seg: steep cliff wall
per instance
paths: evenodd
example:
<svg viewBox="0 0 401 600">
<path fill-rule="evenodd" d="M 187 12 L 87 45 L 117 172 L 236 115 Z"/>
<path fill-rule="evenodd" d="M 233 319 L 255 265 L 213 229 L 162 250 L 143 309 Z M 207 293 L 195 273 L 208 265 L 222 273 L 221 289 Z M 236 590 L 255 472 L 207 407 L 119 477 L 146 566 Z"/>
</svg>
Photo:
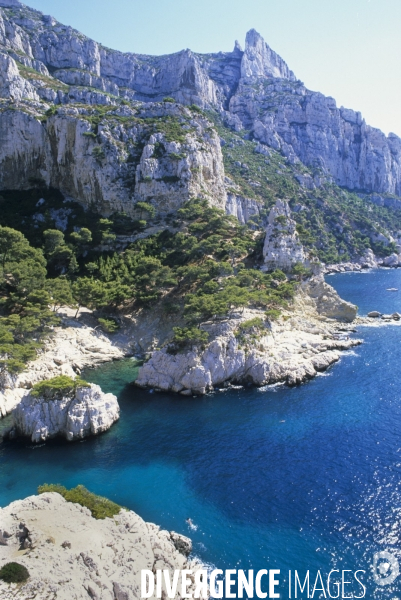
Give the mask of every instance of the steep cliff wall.
<svg viewBox="0 0 401 600">
<path fill-rule="evenodd" d="M 41 179 L 48 185 L 61 190 L 64 195 L 75 199 L 87 206 L 93 206 L 105 215 L 120 210 L 132 215 L 137 201 L 146 201 L 154 204 L 159 215 L 178 209 L 189 197 L 200 196 L 208 198 L 212 204 L 224 208 L 226 200 L 223 163 L 219 140 L 207 119 L 179 105 L 168 103 L 140 105 L 134 110 L 126 106 L 101 112 L 90 108 L 63 107 L 58 109 L 57 114 L 45 115 L 41 106 L 28 105 L 16 107 L 5 104 L 0 107 L 0 189 L 20 189 L 31 187 L 33 180 Z"/>
<path fill-rule="evenodd" d="M 76 102 L 103 104 L 113 103 L 117 97 L 148 102 L 159 101 L 166 96 L 173 96 L 179 103 L 218 108 L 229 125 L 237 130 L 246 127 L 256 139 L 281 151 L 293 160 L 299 160 L 308 166 L 317 167 L 333 177 L 337 184 L 355 190 L 401 195 L 401 139 L 392 133 L 388 136 L 366 124 L 360 113 L 337 107 L 334 99 L 308 90 L 255 30 L 248 31 L 244 52 L 237 42 L 233 51 L 202 55 L 186 50 L 170 55 L 157 57 L 118 52 L 104 47 L 73 29 L 59 23 L 53 18 L 13 1 L 3 0 L 0 7 L 0 97 L 37 100 L 41 98 L 58 104 Z"/>
</svg>

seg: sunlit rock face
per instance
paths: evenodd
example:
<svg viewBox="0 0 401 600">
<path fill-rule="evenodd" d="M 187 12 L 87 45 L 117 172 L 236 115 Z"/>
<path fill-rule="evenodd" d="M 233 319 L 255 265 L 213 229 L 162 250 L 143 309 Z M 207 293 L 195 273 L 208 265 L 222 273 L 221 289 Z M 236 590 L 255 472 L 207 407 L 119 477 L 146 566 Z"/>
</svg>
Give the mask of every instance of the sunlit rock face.
<svg viewBox="0 0 401 600">
<path fill-rule="evenodd" d="M 281 152 L 292 161 L 300 161 L 316 170 L 317 175 L 331 178 L 338 184 L 352 190 L 401 196 L 401 139 L 392 133 L 388 135 L 367 125 L 359 112 L 337 106 L 334 99 L 308 90 L 283 61 L 253 28 L 247 33 L 244 51 L 237 42 L 232 52 L 197 54 L 188 49 L 160 57 L 118 52 L 107 48 L 48 16 L 20 4 L 15 0 L 0 0 L 0 97 L 17 101 L 24 97 L 35 103 L 40 99 L 58 105 L 75 103 L 112 105 L 118 98 L 136 102 L 160 102 L 167 96 L 184 105 L 196 104 L 202 108 L 215 108 L 222 114 L 226 123 L 237 130 L 245 128 L 254 139 Z M 32 69 L 43 77 L 38 78 L 19 72 L 20 65 Z M 91 185 L 86 180 L 82 187 Z M 204 182 L 197 182 L 200 189 Z"/>
<path fill-rule="evenodd" d="M 287 201 L 278 200 L 275 205 L 270 211 L 263 251 L 265 269 L 271 271 L 276 269 L 280 269 L 285 272 L 290 272 L 296 263 L 306 264 L 307 258 L 296 231 L 296 223 L 291 217 L 291 212 Z"/>
</svg>

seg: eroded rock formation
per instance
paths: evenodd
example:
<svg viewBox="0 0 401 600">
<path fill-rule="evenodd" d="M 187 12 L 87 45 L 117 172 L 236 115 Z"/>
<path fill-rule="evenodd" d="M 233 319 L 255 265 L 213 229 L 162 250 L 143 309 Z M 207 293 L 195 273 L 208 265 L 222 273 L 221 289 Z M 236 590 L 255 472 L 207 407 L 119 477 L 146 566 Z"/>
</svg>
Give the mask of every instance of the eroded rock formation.
<svg viewBox="0 0 401 600">
<path fill-rule="evenodd" d="M 233 51 L 202 55 L 186 50 L 170 55 L 157 57 L 118 52 L 106 48 L 76 31 L 57 22 L 54 18 L 19 4 L 16 0 L 2 0 L 0 11 L 0 97 L 18 100 L 24 97 L 34 102 L 40 99 L 57 104 L 80 102 L 91 104 L 113 104 L 118 97 L 134 101 L 149 102 L 160 101 L 168 95 L 183 104 L 217 108 L 227 123 L 237 131 L 245 127 L 255 139 L 282 152 L 293 162 L 299 161 L 317 170 L 317 174 L 332 178 L 338 184 L 354 190 L 401 196 L 401 139 L 393 133 L 387 136 L 379 130 L 368 126 L 359 112 L 337 106 L 334 99 L 308 90 L 255 30 L 248 31 L 244 51 L 237 42 Z"/>
<path fill-rule="evenodd" d="M 69 441 L 84 438 L 91 435 L 96 435 L 109 429 L 119 417 L 119 407 L 116 396 L 112 394 L 105 394 L 98 385 L 92 384 L 88 387 L 80 387 L 74 393 L 62 395 L 58 394 L 54 397 L 50 398 L 40 396 L 36 397 L 29 393 L 24 396 L 13 412 L 13 427 L 16 434 L 32 438 L 32 442 L 41 442 L 57 436 L 65 437 Z"/>
</svg>

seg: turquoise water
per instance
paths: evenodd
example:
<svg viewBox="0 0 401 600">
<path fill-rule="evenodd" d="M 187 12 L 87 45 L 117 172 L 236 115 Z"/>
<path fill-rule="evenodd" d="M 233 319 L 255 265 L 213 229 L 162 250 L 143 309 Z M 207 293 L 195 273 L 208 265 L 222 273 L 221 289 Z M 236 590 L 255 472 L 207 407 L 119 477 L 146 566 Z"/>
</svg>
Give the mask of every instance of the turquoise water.
<svg viewBox="0 0 401 600">
<path fill-rule="evenodd" d="M 401 523 L 401 391 L 398 358 L 401 351 L 401 327 L 386 326 L 380 329 L 360 327 L 357 335 L 366 341 L 363 345 L 345 354 L 338 364 L 306 385 L 292 389 L 276 386 L 261 390 L 249 388 L 214 393 L 203 398 L 188 398 L 139 390 L 128 383 L 135 377 L 135 362 L 128 360 L 85 373 L 86 377 L 119 396 L 121 419 L 110 431 L 99 437 L 72 444 L 57 440 L 36 447 L 26 441 L 7 442 L 0 445 L 0 506 L 35 492 L 38 484 L 55 481 L 71 487 L 79 483 L 138 512 L 143 518 L 193 537 L 195 554 L 208 563 L 221 568 L 274 568 L 327 573 L 332 568 L 369 570 L 375 551 L 390 549 L 401 559 L 399 538 Z M 386 292 L 387 287 L 401 288 L 401 270 L 329 276 L 328 280 L 345 298 L 358 304 L 361 314 L 376 309 L 385 312 L 401 311 L 401 292 Z M 375 591 L 368 572 L 364 580 L 368 588 L 367 598 L 394 598 L 387 589 Z M 197 526 L 197 531 L 189 530 L 185 520 L 189 516 Z M 397 592 L 397 580 L 392 589 Z"/>
</svg>

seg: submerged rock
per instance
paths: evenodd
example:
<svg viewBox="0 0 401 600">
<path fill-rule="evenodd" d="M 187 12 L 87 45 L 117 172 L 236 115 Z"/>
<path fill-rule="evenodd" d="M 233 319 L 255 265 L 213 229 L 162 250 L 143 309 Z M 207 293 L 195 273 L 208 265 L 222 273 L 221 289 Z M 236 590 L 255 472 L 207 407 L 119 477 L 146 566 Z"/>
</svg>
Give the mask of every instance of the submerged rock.
<svg viewBox="0 0 401 600">
<path fill-rule="evenodd" d="M 80 388 L 70 395 L 50 399 L 42 397 L 35 397 L 28 393 L 14 410 L 13 415 L 14 430 L 20 435 L 30 437 L 33 442 L 40 442 L 60 435 L 70 441 L 101 433 L 109 429 L 119 417 L 119 407 L 116 396 L 112 394 L 105 394 L 98 385 L 90 384 L 90 386 Z"/>
</svg>

